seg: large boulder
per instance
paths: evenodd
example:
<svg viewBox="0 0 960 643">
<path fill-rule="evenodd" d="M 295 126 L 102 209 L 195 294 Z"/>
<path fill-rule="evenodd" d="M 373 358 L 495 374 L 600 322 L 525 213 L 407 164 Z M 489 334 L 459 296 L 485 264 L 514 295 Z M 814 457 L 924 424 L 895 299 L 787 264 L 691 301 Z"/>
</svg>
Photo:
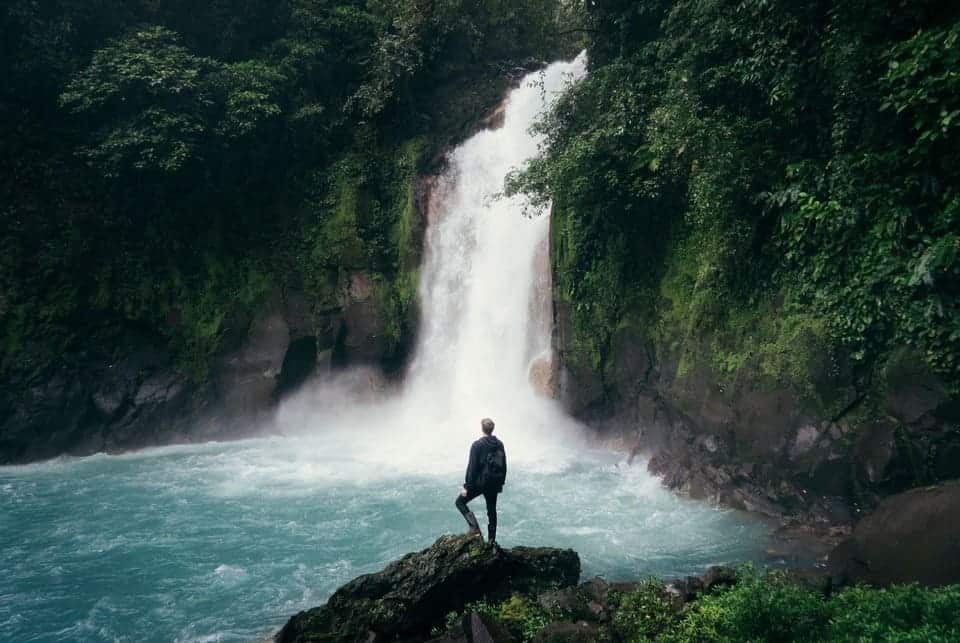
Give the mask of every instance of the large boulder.
<svg viewBox="0 0 960 643">
<path fill-rule="evenodd" d="M 876 510 L 857 524 L 850 538 L 839 545 L 830 555 L 831 573 L 842 583 L 864 582 L 876 585 L 884 585 L 916 581 L 926 585 L 936 586 L 960 582 L 960 479 L 933 487 L 919 488 L 891 496 L 883 500 Z"/>
<path fill-rule="evenodd" d="M 302 612 L 292 617 L 274 638 L 279 643 L 346 643 L 382 641 L 423 641 L 428 639 L 431 628 L 442 623 L 447 613 L 461 609 L 468 603 L 482 599 L 501 600 L 515 593 L 533 594 L 550 589 L 575 585 L 579 579 L 580 565 L 578 554 L 571 550 L 519 547 L 508 550 L 484 543 L 476 536 L 441 536 L 431 547 L 420 552 L 408 554 L 379 572 L 358 577 L 337 590 L 325 605 Z"/>
</svg>

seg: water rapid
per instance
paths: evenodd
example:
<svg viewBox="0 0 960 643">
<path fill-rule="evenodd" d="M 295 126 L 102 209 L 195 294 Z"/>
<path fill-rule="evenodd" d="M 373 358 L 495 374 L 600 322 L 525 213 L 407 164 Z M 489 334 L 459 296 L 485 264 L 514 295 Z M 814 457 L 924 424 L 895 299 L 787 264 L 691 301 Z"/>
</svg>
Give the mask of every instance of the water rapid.
<svg viewBox="0 0 960 643">
<path fill-rule="evenodd" d="M 501 544 L 572 546 L 580 553 L 585 574 L 621 579 L 696 573 L 711 564 L 759 559 L 768 527 L 755 519 L 669 494 L 637 463 L 627 467 L 621 455 L 585 446 L 582 429 L 549 399 L 550 317 L 547 215 L 524 217 L 519 199 L 498 198 L 505 174 L 535 153 L 539 142 L 527 130 L 559 90 L 585 73 L 582 58 L 533 74 L 508 96 L 502 128 L 481 131 L 454 151 L 432 194 L 420 290 L 423 319 L 419 342 L 402 391 L 388 398 L 357 399 L 355 380 L 366 381 L 364 372 L 347 373 L 339 381 L 310 385 L 283 404 L 260 438 L 233 443 L 168 447 L 119 456 L 65 458 L 34 465 L 0 468 L 0 545 L 4 553 L 0 585 L 0 641 L 249 641 L 268 636 L 293 613 L 321 603 L 338 585 L 407 552 L 429 545 L 438 535 L 465 528 L 452 503 L 462 479 L 467 450 L 485 416 L 494 418 L 510 462 L 510 475 L 499 506 Z M 484 523 L 482 501 L 475 510 Z"/>
</svg>

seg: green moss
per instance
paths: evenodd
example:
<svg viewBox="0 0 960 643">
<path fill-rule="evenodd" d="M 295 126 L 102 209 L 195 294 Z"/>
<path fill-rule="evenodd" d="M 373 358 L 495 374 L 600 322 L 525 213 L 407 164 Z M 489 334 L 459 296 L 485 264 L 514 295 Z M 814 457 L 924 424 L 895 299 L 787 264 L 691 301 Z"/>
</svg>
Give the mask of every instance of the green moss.
<svg viewBox="0 0 960 643">
<path fill-rule="evenodd" d="M 424 223 L 422 216 L 416 204 L 416 181 L 425 143 L 423 138 L 419 137 L 409 140 L 401 145 L 397 155 L 396 167 L 398 175 L 396 190 L 396 200 L 394 206 L 398 213 L 391 235 L 397 250 L 398 267 L 402 270 L 416 267 L 419 263 Z"/>
<path fill-rule="evenodd" d="M 213 258 L 207 258 L 206 279 L 197 287 L 183 287 L 171 303 L 169 312 L 173 313 L 180 319 L 171 338 L 179 367 L 196 381 L 204 381 L 208 376 L 212 359 L 220 346 L 221 339 L 228 330 L 239 330 L 242 334 L 247 329 L 230 329 L 226 327 L 226 319 L 240 310 L 251 314 L 270 288 L 272 281 L 270 276 L 256 267 L 233 262 L 225 263 Z"/>
</svg>

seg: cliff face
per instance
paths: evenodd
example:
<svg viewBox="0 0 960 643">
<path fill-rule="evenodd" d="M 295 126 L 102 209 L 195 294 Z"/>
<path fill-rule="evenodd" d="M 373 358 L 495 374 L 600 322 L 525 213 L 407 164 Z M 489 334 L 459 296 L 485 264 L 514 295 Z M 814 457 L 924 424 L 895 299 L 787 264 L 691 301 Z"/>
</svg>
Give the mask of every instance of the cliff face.
<svg viewBox="0 0 960 643">
<path fill-rule="evenodd" d="M 251 312 L 236 311 L 218 353 L 212 357 L 208 374 L 201 382 L 187 374 L 169 350 L 169 339 L 148 329 L 129 327 L 120 335 L 118 346 L 91 346 L 79 360 L 61 368 L 15 397 L 5 394 L 3 419 L 0 423 L 0 464 L 37 460 L 65 453 L 78 455 L 189 441 L 243 437 L 275 402 L 310 377 L 347 366 L 370 365 L 390 376 L 402 363 L 416 328 L 411 317 L 398 318 L 391 306 L 393 294 L 380 273 L 354 269 L 342 271 L 332 300 L 317 300 L 302 290 L 275 287 L 269 290 Z"/>
<path fill-rule="evenodd" d="M 348 366 L 369 365 L 390 377 L 401 369 L 416 333 L 416 286 L 430 182 L 419 171 L 427 163 L 424 139 L 417 137 L 385 149 L 348 152 L 330 179 L 324 215 L 308 228 L 308 234 L 276 257 L 270 270 L 229 275 L 242 291 L 230 297 L 230 290 L 208 291 L 209 283 L 161 316 L 159 322 L 131 320 L 107 311 L 86 310 L 87 320 L 70 326 L 73 348 L 66 349 L 61 359 L 34 372 L 28 369 L 31 348 L 48 349 L 42 337 L 31 337 L 31 344 L 21 349 L 7 385 L 0 395 L 0 464 L 32 461 L 65 453 L 79 455 L 196 440 L 234 438 L 248 435 L 262 413 L 312 375 Z"/>
<path fill-rule="evenodd" d="M 598 367 L 582 358 L 574 343 L 568 303 L 558 298 L 555 306 L 559 396 L 569 411 L 597 429 L 602 437 L 649 458 L 649 470 L 663 477 L 665 484 L 696 497 L 712 498 L 732 506 L 827 527 L 848 525 L 886 496 L 914 486 L 960 477 L 960 404 L 907 352 L 898 353 L 881 371 L 881 381 L 859 382 L 850 373 L 832 366 L 828 355 L 815 355 L 811 379 L 794 386 L 768 377 L 756 362 L 747 361 L 731 376 L 712 368 L 710 344 L 700 344 L 701 354 L 681 367 L 681 357 L 641 328 L 625 326 L 616 331 L 608 356 Z M 811 391 L 824 393 L 811 399 Z"/>
</svg>

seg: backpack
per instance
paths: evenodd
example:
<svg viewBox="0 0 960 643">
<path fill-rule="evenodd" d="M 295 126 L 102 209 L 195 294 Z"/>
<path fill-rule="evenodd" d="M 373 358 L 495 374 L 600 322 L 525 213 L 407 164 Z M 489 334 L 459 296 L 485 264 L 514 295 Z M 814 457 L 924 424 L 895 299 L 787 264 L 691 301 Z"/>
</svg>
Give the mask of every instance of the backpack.
<svg viewBox="0 0 960 643">
<path fill-rule="evenodd" d="M 505 454 L 502 444 L 487 451 L 481 464 L 481 469 L 478 481 L 480 489 L 484 491 L 497 491 L 501 490 L 504 484 L 506 475 L 506 463 Z"/>
</svg>

